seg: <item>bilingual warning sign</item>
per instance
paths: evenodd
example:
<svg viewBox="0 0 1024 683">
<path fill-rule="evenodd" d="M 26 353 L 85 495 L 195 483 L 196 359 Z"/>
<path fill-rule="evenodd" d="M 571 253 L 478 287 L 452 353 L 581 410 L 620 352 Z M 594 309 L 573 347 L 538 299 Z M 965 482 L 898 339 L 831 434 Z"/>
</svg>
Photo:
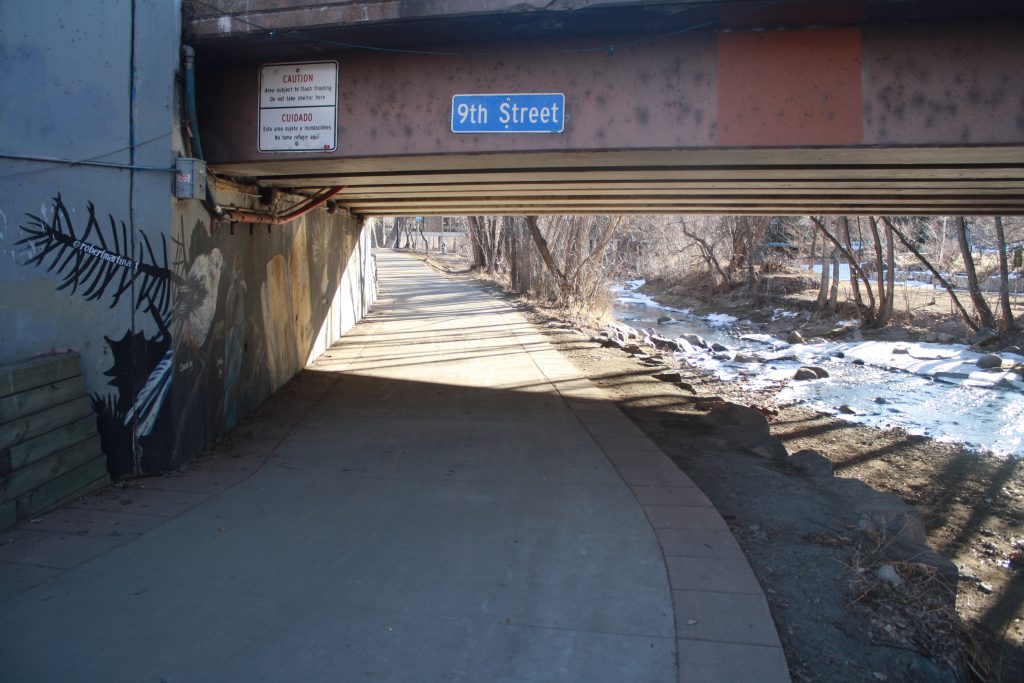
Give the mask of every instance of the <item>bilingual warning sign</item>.
<svg viewBox="0 0 1024 683">
<path fill-rule="evenodd" d="M 268 64 L 260 67 L 259 152 L 307 152 L 336 150 L 338 69 L 338 62 L 317 62 L 313 63 L 294 63 Z"/>
</svg>

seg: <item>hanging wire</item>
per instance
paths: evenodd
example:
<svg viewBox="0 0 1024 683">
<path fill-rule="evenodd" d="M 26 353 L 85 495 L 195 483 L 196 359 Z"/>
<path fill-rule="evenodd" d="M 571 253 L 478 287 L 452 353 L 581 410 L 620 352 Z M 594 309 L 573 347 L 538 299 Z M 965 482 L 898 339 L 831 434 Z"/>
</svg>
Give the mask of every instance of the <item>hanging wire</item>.
<svg viewBox="0 0 1024 683">
<path fill-rule="evenodd" d="M 56 158 L 0 152 L 0 159 L 42 162 L 50 164 L 49 166 L 11 173 L 0 176 L 0 180 L 49 171 L 62 166 L 89 166 L 131 170 L 162 172 L 172 172 L 176 169 L 169 167 L 157 167 L 143 166 L 114 162 L 105 162 L 100 160 L 106 157 L 143 146 L 170 136 L 171 132 L 167 132 L 146 140 L 119 148 L 100 154 L 77 160 Z"/>
</svg>

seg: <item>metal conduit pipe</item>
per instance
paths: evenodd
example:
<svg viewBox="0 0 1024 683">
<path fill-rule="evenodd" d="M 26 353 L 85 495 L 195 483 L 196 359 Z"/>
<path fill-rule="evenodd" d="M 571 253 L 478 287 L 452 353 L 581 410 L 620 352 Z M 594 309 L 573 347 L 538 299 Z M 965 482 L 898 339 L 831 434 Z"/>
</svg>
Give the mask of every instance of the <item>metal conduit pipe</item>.
<svg viewBox="0 0 1024 683">
<path fill-rule="evenodd" d="M 189 45 L 182 45 L 181 50 L 185 71 L 185 94 L 186 108 L 192 139 L 192 146 L 194 155 L 201 160 L 205 160 L 203 154 L 199 132 L 197 116 L 195 78 L 195 50 Z M 206 196 L 203 204 L 212 217 L 226 221 L 225 213 L 216 201 L 212 187 L 212 183 L 207 183 Z"/>
<path fill-rule="evenodd" d="M 340 186 L 331 188 L 290 211 L 283 214 L 277 214 L 247 209 L 224 209 L 224 219 L 233 222 L 251 223 L 273 225 L 285 224 L 301 217 L 313 210 L 322 206 L 341 191 L 344 187 Z"/>
</svg>

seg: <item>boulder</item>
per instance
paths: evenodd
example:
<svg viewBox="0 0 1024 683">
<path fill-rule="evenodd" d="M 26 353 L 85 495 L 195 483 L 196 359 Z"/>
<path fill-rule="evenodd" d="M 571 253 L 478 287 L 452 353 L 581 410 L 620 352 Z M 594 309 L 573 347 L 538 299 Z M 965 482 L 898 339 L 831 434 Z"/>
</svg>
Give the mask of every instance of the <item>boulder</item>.
<svg viewBox="0 0 1024 683">
<path fill-rule="evenodd" d="M 810 477 L 830 477 L 834 475 L 834 467 L 832 462 L 815 450 L 809 449 L 803 449 L 789 456 L 786 462 L 792 468 Z"/>
<path fill-rule="evenodd" d="M 999 336 L 993 329 L 984 326 L 968 339 L 968 344 L 972 346 L 983 346 L 997 342 L 998 342 Z"/>
<path fill-rule="evenodd" d="M 622 346 L 623 351 L 629 354 L 634 355 L 642 353 L 641 347 L 635 343 L 627 343 Z"/>
<path fill-rule="evenodd" d="M 840 477 L 832 479 L 829 485 L 832 491 L 860 516 L 857 528 L 859 532 L 874 536 L 875 542 L 881 542 L 879 549 L 883 559 L 898 562 L 909 562 L 932 567 L 951 601 L 955 596 L 959 573 L 955 563 L 940 555 L 927 545 L 925 527 L 921 513 L 893 495 L 880 492 L 855 479 Z"/>
<path fill-rule="evenodd" d="M 676 321 L 670 316 L 666 315 L 658 317 L 657 322 L 659 325 L 668 324 Z"/>
<path fill-rule="evenodd" d="M 752 355 L 742 353 L 736 353 L 732 359 L 734 362 L 741 363 L 758 363 L 762 360 Z"/>
<path fill-rule="evenodd" d="M 686 355 L 692 355 L 696 352 L 696 348 L 688 342 L 682 338 L 678 338 L 673 340 L 676 345 L 677 351 L 682 353 Z"/>
<path fill-rule="evenodd" d="M 851 333 L 860 327 L 855 323 L 849 323 L 844 325 L 833 328 L 827 334 L 828 337 L 835 338 Z"/>
<path fill-rule="evenodd" d="M 864 360 L 859 358 L 855 358 L 852 362 L 855 366 L 856 365 L 862 366 L 866 364 Z"/>
<path fill-rule="evenodd" d="M 656 348 L 671 351 L 680 351 L 679 347 L 676 341 L 659 335 L 651 335 L 650 340 L 651 344 Z"/>
<path fill-rule="evenodd" d="M 999 355 L 992 353 L 986 354 L 979 357 L 976 363 L 977 367 L 984 369 L 998 369 L 1002 367 L 1003 359 Z"/>
<path fill-rule="evenodd" d="M 676 370 L 671 370 L 669 371 L 657 373 L 652 375 L 653 378 L 661 381 L 670 382 L 678 382 L 682 381 L 682 376 L 680 372 Z"/>
<path fill-rule="evenodd" d="M 852 415 L 857 415 L 856 411 L 848 405 L 844 404 L 838 407 L 838 411 L 843 414 Z"/>
<path fill-rule="evenodd" d="M 786 337 L 785 341 L 790 344 L 802 344 L 805 340 L 802 334 L 798 330 L 793 330 Z"/>
<path fill-rule="evenodd" d="M 782 463 L 786 461 L 789 456 L 787 450 L 779 439 L 773 437 L 769 437 L 761 441 L 746 446 L 746 450 L 753 454 L 775 462 Z"/>
<path fill-rule="evenodd" d="M 687 333 L 679 336 L 679 338 L 684 340 L 694 346 L 707 349 L 709 346 L 706 340 L 702 337 L 696 334 L 691 333 Z"/>
<path fill-rule="evenodd" d="M 712 357 L 713 359 L 721 361 L 728 361 L 732 360 L 732 356 L 728 353 L 715 353 Z"/>
<path fill-rule="evenodd" d="M 717 352 L 728 352 L 730 349 L 724 345 L 717 342 L 711 343 L 711 350 Z"/>
<path fill-rule="evenodd" d="M 718 425 L 724 428 L 725 433 L 729 435 L 731 440 L 737 440 L 741 443 L 753 445 L 761 444 L 770 437 L 770 427 L 767 419 L 763 413 L 758 409 L 727 402 L 723 402 L 712 407 L 710 418 Z"/>
<path fill-rule="evenodd" d="M 809 380 L 827 378 L 829 377 L 829 373 L 822 368 L 814 366 L 803 366 L 795 372 L 793 379 L 802 381 Z"/>
</svg>

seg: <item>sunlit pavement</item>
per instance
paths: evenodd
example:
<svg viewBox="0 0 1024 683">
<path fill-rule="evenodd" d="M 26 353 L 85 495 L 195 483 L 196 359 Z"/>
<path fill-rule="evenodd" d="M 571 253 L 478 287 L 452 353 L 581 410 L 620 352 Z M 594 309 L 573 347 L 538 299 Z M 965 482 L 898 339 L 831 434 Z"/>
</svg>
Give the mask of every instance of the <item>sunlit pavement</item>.
<svg viewBox="0 0 1024 683">
<path fill-rule="evenodd" d="M 378 252 L 382 296 L 372 314 L 267 403 L 259 416 L 235 430 L 225 447 L 181 476 L 142 480 L 139 486 L 96 496 L 0 536 L 0 678 L 13 681 L 533 681 L 628 682 L 789 680 L 785 661 L 763 594 L 725 523 L 696 486 L 507 303 L 473 285 L 446 278 L 408 255 Z"/>
</svg>

